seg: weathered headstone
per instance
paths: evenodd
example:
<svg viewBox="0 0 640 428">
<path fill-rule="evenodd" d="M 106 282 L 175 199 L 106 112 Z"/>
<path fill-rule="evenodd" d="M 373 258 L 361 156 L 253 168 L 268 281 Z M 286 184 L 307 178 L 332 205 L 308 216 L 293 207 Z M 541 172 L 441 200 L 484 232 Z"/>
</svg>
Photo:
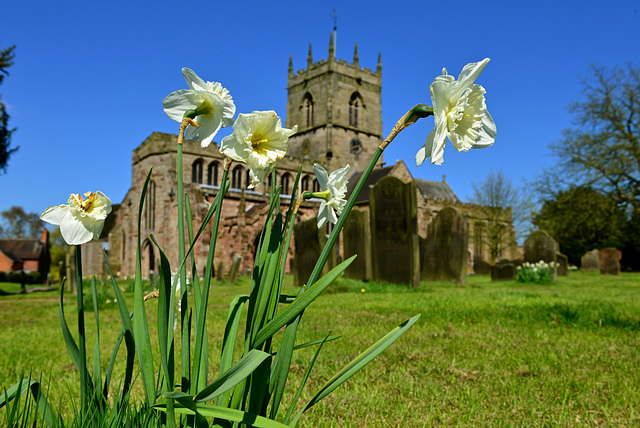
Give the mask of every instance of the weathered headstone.
<svg viewBox="0 0 640 428">
<path fill-rule="evenodd" d="M 598 249 L 594 249 L 587 252 L 581 257 L 581 265 L 580 269 L 583 271 L 587 271 L 600 272 L 600 253 Z"/>
<path fill-rule="evenodd" d="M 569 266 L 568 257 L 565 255 L 561 253 L 557 253 L 556 258 L 557 256 L 557 266 L 556 264 L 557 275 L 564 276 L 568 276 L 569 274 Z"/>
<path fill-rule="evenodd" d="M 600 250 L 600 273 L 603 274 L 615 275 L 619 275 L 621 270 L 620 261 L 622 257 L 621 251 L 613 247 L 608 247 Z"/>
<path fill-rule="evenodd" d="M 441 210 L 433 221 L 428 226 L 425 244 L 424 258 L 422 260 L 422 280 L 427 281 L 453 281 L 460 284 L 466 284 L 468 239 L 468 224 L 458 209 L 451 207 L 446 207 Z"/>
<path fill-rule="evenodd" d="M 241 256 L 237 254 L 234 254 L 232 264 L 229 275 L 229 280 L 231 284 L 235 284 L 237 280 L 239 272 L 239 267 L 242 260 Z"/>
<path fill-rule="evenodd" d="M 368 218 L 368 212 L 353 209 L 350 213 L 344 225 L 342 234 L 343 238 L 343 251 L 345 259 L 357 253 L 357 257 L 345 271 L 345 277 L 360 280 L 367 280 L 371 278 L 370 241 Z"/>
<path fill-rule="evenodd" d="M 474 273 L 476 274 L 489 275 L 491 272 L 491 265 L 487 262 L 479 258 L 478 258 L 474 260 Z"/>
<path fill-rule="evenodd" d="M 559 247 L 556 241 L 544 230 L 538 230 L 531 233 L 524 243 L 524 262 L 535 263 L 542 261 L 549 263 L 553 262 L 555 266 L 557 262 L 557 254 L 559 251 Z M 551 277 L 552 281 L 556 282 L 556 270 L 554 267 Z"/>
<path fill-rule="evenodd" d="M 516 279 L 517 275 L 516 268 L 515 264 L 507 260 L 502 260 L 497 263 L 491 267 L 491 277 L 492 281 L 497 281 L 512 280 Z"/>
<path fill-rule="evenodd" d="M 221 282 L 224 281 L 224 270 L 225 266 L 223 261 L 219 261 L 216 273 L 216 280 Z"/>
<path fill-rule="evenodd" d="M 389 176 L 380 179 L 370 191 L 370 200 L 372 264 L 373 279 L 377 281 L 411 285 L 415 287 L 419 286 L 420 278 L 419 250 L 418 245 L 417 222 L 416 187 L 415 182 L 404 183 L 397 178 Z"/>
<path fill-rule="evenodd" d="M 308 220 L 298 222 L 294 226 L 294 240 L 295 244 L 294 263 L 294 283 L 297 285 L 304 285 L 309 278 L 317 262 L 326 242 L 326 238 L 324 229 L 317 229 L 317 218 L 313 218 Z M 335 258 L 332 260 L 327 260 L 323 272 L 327 271 L 329 266 L 335 264 Z M 335 256 L 335 251 L 330 251 L 330 258 Z"/>
</svg>

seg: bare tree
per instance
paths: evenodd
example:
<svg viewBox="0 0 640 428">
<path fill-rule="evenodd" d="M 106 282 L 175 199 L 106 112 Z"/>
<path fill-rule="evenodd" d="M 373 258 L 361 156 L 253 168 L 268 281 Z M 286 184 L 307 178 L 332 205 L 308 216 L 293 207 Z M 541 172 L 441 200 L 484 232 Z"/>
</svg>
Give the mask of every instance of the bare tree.
<svg viewBox="0 0 640 428">
<path fill-rule="evenodd" d="M 599 65 L 591 65 L 587 77 L 583 79 L 583 91 L 579 99 L 570 106 L 569 111 L 574 115 L 573 126 L 564 130 L 560 140 L 550 145 L 551 150 L 558 160 L 557 165 L 540 176 L 535 187 L 545 199 L 553 198 L 562 190 L 579 185 L 586 185 L 606 194 L 612 195 L 619 202 L 627 206 L 640 207 L 640 68 L 629 63 L 626 67 L 614 67 L 610 69 Z"/>
<path fill-rule="evenodd" d="M 474 192 L 469 202 L 477 204 L 482 212 L 485 222 L 484 244 L 488 248 L 492 263 L 496 260 L 506 247 L 513 244 L 514 239 L 518 241 L 522 240 L 529 230 L 530 226 L 530 217 L 533 205 L 522 191 L 514 185 L 502 170 L 491 170 L 481 182 L 471 182 Z M 515 232 L 515 237 L 510 233 L 511 221 Z"/>
</svg>

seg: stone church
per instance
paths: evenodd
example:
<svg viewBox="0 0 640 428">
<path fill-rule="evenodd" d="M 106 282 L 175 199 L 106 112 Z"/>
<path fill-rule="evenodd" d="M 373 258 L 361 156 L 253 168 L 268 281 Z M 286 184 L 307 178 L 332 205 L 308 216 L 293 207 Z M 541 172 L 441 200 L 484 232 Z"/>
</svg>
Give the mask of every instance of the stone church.
<svg viewBox="0 0 640 428">
<path fill-rule="evenodd" d="M 294 72 L 292 57 L 288 69 L 288 97 L 285 127 L 290 128 L 297 124 L 298 132 L 289 139 L 290 148 L 286 157 L 278 162 L 276 168 L 276 184 L 282 186 L 281 209 L 286 209 L 291 202 L 291 193 L 298 167 L 302 165 L 301 186 L 303 190 L 319 191 L 319 185 L 313 173 L 313 163 L 319 163 L 329 172 L 350 163 L 353 185 L 359 177 L 383 139 L 381 111 L 382 68 L 380 54 L 375 71 L 360 67 L 357 45 L 351 62 L 336 59 L 333 34 L 330 39 L 327 59 L 314 61 L 310 44 L 306 68 Z M 178 267 L 176 149 L 177 135 L 154 132 L 133 151 L 131 186 L 124 199 L 114 212 L 115 219 L 104 233 L 108 242 L 108 255 L 113 272 L 120 277 L 132 277 L 135 272 L 135 257 L 137 242 L 139 200 L 143 184 L 151 167 L 152 173 L 140 218 L 143 276 L 148 277 L 159 270 L 159 254 L 149 237 L 153 235 L 167 256 L 173 270 Z M 254 189 L 248 191 L 249 173 L 246 164 L 233 163 L 229 173 L 231 186 L 223 203 L 214 266 L 228 270 L 235 255 L 242 256 L 240 272 L 252 270 L 254 255 L 268 206 L 271 175 Z M 482 233 L 484 220 L 478 206 L 462 203 L 445 181 L 439 182 L 414 179 L 402 161 L 385 167 L 382 159 L 369 180 L 371 185 L 384 176 L 395 176 L 406 182 L 416 180 L 419 233 L 424 236 L 428 224 L 442 207 L 455 205 L 466 217 L 470 232 L 469 247 L 470 255 L 487 259 Z M 184 190 L 188 194 L 193 220 L 193 229 L 197 229 L 219 189 L 225 158 L 214 143 L 204 149 L 197 143 L 185 143 L 183 149 L 183 170 Z M 210 226 L 200 238 L 194 250 L 199 275 L 204 272 L 211 233 Z M 312 219 L 317 213 L 317 203 L 305 201 L 300 210 L 296 220 Z M 99 257 L 85 262 L 84 274 L 101 274 L 103 270 Z M 509 210 L 505 211 L 505 230 L 513 236 Z M 503 256 L 508 258 L 515 249 L 515 239 L 509 239 L 513 242 Z M 367 194 L 364 190 L 358 207 L 367 206 Z M 288 254 L 293 256 L 294 241 Z"/>
</svg>

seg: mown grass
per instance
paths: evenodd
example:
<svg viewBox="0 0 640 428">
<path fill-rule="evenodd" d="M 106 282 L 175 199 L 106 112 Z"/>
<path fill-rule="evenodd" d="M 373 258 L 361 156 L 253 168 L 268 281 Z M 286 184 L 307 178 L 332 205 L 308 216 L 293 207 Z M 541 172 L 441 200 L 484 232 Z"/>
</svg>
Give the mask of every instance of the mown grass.
<svg viewBox="0 0 640 428">
<path fill-rule="evenodd" d="M 332 375 L 388 331 L 416 313 L 423 313 L 419 321 L 396 343 L 370 365 L 310 411 L 301 419 L 301 426 L 343 427 L 384 426 L 420 427 L 425 426 L 573 426 L 577 425 L 640 426 L 640 274 L 624 274 L 614 277 L 573 271 L 569 277 L 560 277 L 556 284 L 537 286 L 508 282 L 492 282 L 485 276 L 469 277 L 465 287 L 446 283 L 424 283 L 417 289 L 394 285 L 339 280 L 305 311 L 298 342 L 324 337 L 328 333 L 343 335 L 340 340 L 325 344 L 304 394 L 306 400 Z M 44 373 L 45 379 L 50 376 L 49 394 L 53 403 L 69 410 L 70 394 L 77 397 L 78 375 L 66 352 L 58 321 L 57 294 L 35 292 L 32 296 L 0 296 L 0 386 L 8 387 L 17 381 L 21 372 Z M 248 292 L 248 278 L 241 278 L 240 285 L 217 285 L 212 289 L 208 325 L 210 352 L 210 379 L 217 375 L 217 363 L 228 305 L 234 295 Z M 120 325 L 115 305 L 104 304 L 100 310 L 102 361 L 105 367 Z M 313 348 L 295 353 L 290 395 L 313 357 Z M 92 348 L 95 329 L 92 312 L 87 313 L 88 347 Z M 64 305 L 72 331 L 75 302 L 70 297 Z M 155 304 L 148 306 L 149 324 L 155 329 Z M 295 294 L 296 288 L 288 285 L 284 293 Z M 120 375 L 123 365 L 113 373 Z"/>
</svg>

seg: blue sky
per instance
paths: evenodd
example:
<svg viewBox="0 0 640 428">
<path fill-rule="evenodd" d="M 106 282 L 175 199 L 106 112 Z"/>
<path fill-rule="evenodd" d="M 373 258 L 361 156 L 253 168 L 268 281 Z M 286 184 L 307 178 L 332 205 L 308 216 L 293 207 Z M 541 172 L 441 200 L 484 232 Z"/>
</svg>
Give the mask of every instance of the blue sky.
<svg viewBox="0 0 640 428">
<path fill-rule="evenodd" d="M 232 92 L 238 112 L 272 109 L 285 116 L 288 57 L 292 55 L 295 70 L 304 68 L 310 41 L 315 60 L 326 58 L 332 23 L 331 10 L 338 10 L 337 57 L 352 61 L 354 45 L 358 41 L 360 65 L 374 69 L 381 51 L 383 67 L 382 109 L 384 135 L 388 134 L 397 119 L 416 103 L 431 103 L 427 88 L 444 66 L 456 77 L 464 65 L 490 56 L 491 61 L 476 82 L 486 87 L 487 106 L 497 125 L 498 135 L 493 147 L 460 154 L 448 145 L 442 167 L 426 163 L 416 169 L 414 157 L 433 125 L 433 119 L 422 120 L 402 133 L 384 153 L 388 165 L 402 158 L 415 177 L 440 181 L 443 174 L 461 200 L 472 194 L 471 182 L 482 180 L 491 169 L 501 169 L 517 184 L 532 178 L 546 165 L 553 164 L 548 148 L 572 122 L 566 107 L 581 93 L 580 79 L 594 62 L 610 66 L 640 61 L 640 5 L 637 1 L 439 2 L 326 1 L 240 2 L 178 2 L 158 1 L 60 2 L 21 0 L 4 2 L 0 10 L 0 48 L 17 45 L 15 63 L 0 89 L 15 128 L 13 144 L 21 147 L 11 160 L 7 173 L 0 176 L 0 212 L 16 204 L 31 212 L 42 212 L 47 206 L 65 203 L 69 194 L 100 190 L 119 204 L 131 184 L 131 152 L 153 131 L 177 133 L 177 125 L 163 113 L 162 98 L 174 90 L 186 88 L 180 69 L 187 65 L 206 80 L 219 81 Z M 231 131 L 223 129 L 214 140 L 219 141 Z"/>
</svg>

